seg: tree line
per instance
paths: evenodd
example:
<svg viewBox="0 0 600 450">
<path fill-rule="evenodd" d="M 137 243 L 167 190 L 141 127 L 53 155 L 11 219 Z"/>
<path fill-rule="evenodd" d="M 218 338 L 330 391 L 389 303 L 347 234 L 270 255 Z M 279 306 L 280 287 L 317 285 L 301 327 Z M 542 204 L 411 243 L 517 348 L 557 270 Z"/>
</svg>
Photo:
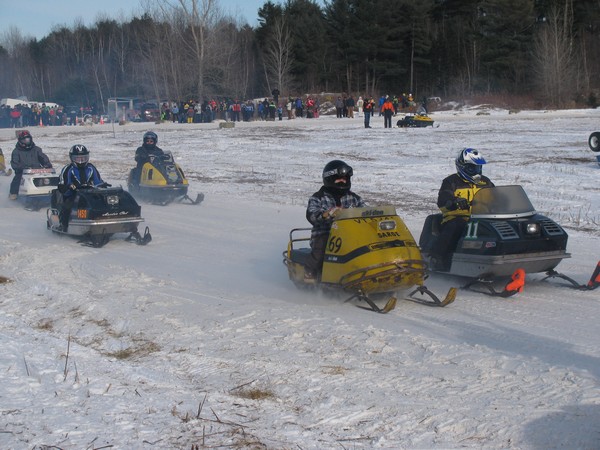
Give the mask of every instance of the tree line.
<svg viewBox="0 0 600 450">
<path fill-rule="evenodd" d="M 75 105 L 97 105 L 102 111 L 110 97 L 135 97 L 159 101 L 216 98 L 242 99 L 266 97 L 277 88 L 283 97 L 331 91 L 367 95 L 411 93 L 416 97 L 435 96 L 446 98 L 505 94 L 531 96 L 547 107 L 564 107 L 576 102 L 595 105 L 600 82 L 600 1 L 594 0 L 326 0 L 323 7 L 314 0 L 286 0 L 282 3 L 266 1 L 258 11 L 258 25 L 253 27 L 221 12 L 218 0 L 148 0 L 140 16 L 126 19 L 102 18 L 91 26 L 58 27 L 40 40 L 26 37 L 14 26 L 0 38 L 0 97 L 26 96 L 31 99 Z"/>
</svg>

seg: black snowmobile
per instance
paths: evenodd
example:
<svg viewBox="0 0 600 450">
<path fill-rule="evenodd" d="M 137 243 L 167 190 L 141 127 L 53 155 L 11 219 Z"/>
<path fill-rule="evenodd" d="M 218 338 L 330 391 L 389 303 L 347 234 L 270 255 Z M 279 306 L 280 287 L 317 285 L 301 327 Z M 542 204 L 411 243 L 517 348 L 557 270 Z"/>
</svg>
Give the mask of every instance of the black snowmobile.
<svg viewBox="0 0 600 450">
<path fill-rule="evenodd" d="M 600 132 L 594 132 L 589 136 L 588 143 L 590 148 L 593 152 L 597 153 L 596 158 L 598 162 L 599 166 L 600 164 Z"/>
<path fill-rule="evenodd" d="M 507 297 L 523 290 L 526 273 L 546 273 L 546 278 L 558 277 L 567 281 L 574 287 L 581 289 L 594 289 L 600 285 L 599 275 L 595 272 L 588 285 L 581 285 L 574 280 L 554 270 L 561 260 L 572 256 L 566 251 L 568 236 L 564 229 L 551 219 L 536 212 L 522 187 L 517 185 L 511 186 L 500 186 L 482 189 L 476 193 L 471 205 L 471 217 L 450 258 L 450 266 L 446 269 L 439 269 L 432 265 L 430 252 L 438 235 L 442 217 L 440 213 L 431 215 L 426 218 L 419 242 L 424 257 L 433 271 L 470 278 L 469 282 L 463 287 L 475 290 L 480 287 L 485 287 L 485 293 Z M 502 291 L 496 291 L 493 286 L 493 282 L 502 277 L 512 277 Z M 600 265 L 595 270 L 599 271 Z"/>
<path fill-rule="evenodd" d="M 182 202 L 186 201 L 194 205 L 202 202 L 205 194 L 199 193 L 194 200 L 188 194 L 189 183 L 182 169 L 174 160 L 170 151 L 161 156 L 151 156 L 150 161 L 145 163 L 141 169 L 141 174 L 137 175 L 136 172 L 137 168 L 131 169 L 128 179 L 128 189 L 133 195 L 153 204 L 164 205 L 168 204 L 174 201 Z M 139 178 L 139 185 L 133 181 Z"/>
<path fill-rule="evenodd" d="M 152 240 L 147 226 L 143 237 L 138 231 L 138 225 L 145 221 L 141 216 L 141 208 L 131 195 L 120 187 L 91 187 L 79 189 L 74 200 L 66 229 L 60 224 L 60 213 L 64 205 L 62 195 L 56 188 L 52 193 L 51 206 L 47 211 L 47 228 L 54 232 L 79 237 L 81 241 L 94 247 L 101 247 L 107 243 L 112 235 L 119 233 L 130 233 L 125 239 L 144 246 Z"/>
</svg>

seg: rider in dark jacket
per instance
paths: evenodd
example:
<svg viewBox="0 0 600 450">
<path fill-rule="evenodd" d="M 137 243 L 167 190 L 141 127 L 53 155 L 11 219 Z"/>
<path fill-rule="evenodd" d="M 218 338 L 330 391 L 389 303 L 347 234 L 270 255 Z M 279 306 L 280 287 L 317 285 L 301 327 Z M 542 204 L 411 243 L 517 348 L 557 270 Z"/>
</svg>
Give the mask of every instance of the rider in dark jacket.
<svg viewBox="0 0 600 450">
<path fill-rule="evenodd" d="M 323 185 L 320 190 L 313 194 L 309 199 L 306 214 L 307 219 L 313 226 L 311 233 L 311 255 L 306 273 L 306 280 L 316 279 L 321 272 L 327 240 L 334 218 L 340 209 L 366 206 L 361 197 L 350 190 L 353 171 L 351 167 L 341 160 L 335 160 L 328 163 L 323 170 Z"/>
<path fill-rule="evenodd" d="M 71 164 L 66 165 L 62 170 L 59 177 L 58 189 L 62 196 L 62 203 L 59 216 L 62 229 L 66 231 L 71 210 L 78 190 L 84 188 L 96 187 L 109 185 L 103 181 L 97 169 L 93 164 L 89 163 L 89 150 L 83 145 L 73 145 L 69 152 Z"/>
<path fill-rule="evenodd" d="M 42 149 L 34 144 L 30 131 L 24 130 L 18 133 L 18 138 L 17 143 L 11 155 L 11 166 L 14 171 L 14 177 L 10 186 L 10 200 L 16 200 L 21 182 L 23 171 L 25 169 L 52 168 L 49 158 L 43 153 Z"/>
<path fill-rule="evenodd" d="M 137 166 L 132 170 L 132 181 L 134 185 L 139 186 L 142 168 L 146 162 L 150 162 L 153 157 L 163 157 L 165 153 L 162 149 L 157 146 L 158 137 L 156 133 L 149 131 L 144 134 L 142 146 L 138 147 L 135 153 L 135 161 L 137 162 Z"/>
<path fill-rule="evenodd" d="M 439 190 L 437 204 L 443 215 L 440 233 L 431 251 L 432 262 L 435 270 L 450 270 L 450 255 L 455 249 L 457 243 L 471 215 L 471 203 L 476 192 L 483 188 L 494 187 L 493 182 L 487 177 L 482 174 L 482 166 L 487 163 L 478 150 L 470 148 L 464 148 L 460 152 L 455 161 L 457 172 L 445 178 Z"/>
</svg>

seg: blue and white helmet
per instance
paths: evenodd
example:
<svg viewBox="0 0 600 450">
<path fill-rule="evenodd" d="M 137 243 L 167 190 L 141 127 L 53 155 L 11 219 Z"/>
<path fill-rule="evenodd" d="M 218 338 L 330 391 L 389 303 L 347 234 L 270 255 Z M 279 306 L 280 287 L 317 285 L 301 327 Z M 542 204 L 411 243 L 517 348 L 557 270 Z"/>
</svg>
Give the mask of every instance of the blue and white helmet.
<svg viewBox="0 0 600 450">
<path fill-rule="evenodd" d="M 471 148 L 463 148 L 460 152 L 455 161 L 458 175 L 464 179 L 475 184 L 479 184 L 481 179 L 482 171 L 482 167 L 486 162 L 482 155 L 478 150 Z"/>
</svg>

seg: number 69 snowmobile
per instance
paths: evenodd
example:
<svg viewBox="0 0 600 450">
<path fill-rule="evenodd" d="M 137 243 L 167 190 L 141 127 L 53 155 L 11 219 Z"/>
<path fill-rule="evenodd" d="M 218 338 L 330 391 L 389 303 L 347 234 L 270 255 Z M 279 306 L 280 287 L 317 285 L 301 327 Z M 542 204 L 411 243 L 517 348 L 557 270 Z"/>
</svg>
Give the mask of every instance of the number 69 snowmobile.
<svg viewBox="0 0 600 450">
<path fill-rule="evenodd" d="M 150 161 L 144 164 L 139 175 L 139 185 L 134 182 L 136 178 L 136 167 L 130 171 L 128 182 L 128 190 L 134 195 L 152 204 L 165 205 L 175 201 L 181 202 L 187 201 L 194 205 L 202 202 L 205 194 L 199 193 L 195 199 L 188 196 L 188 191 L 189 183 L 182 169 L 174 160 L 170 151 L 161 156 L 150 155 Z"/>
<path fill-rule="evenodd" d="M 600 277 L 595 272 L 588 285 L 581 285 L 572 279 L 553 270 L 562 260 L 571 256 L 566 251 L 568 236 L 564 229 L 548 217 L 538 214 L 520 185 L 490 187 L 479 190 L 475 195 L 471 204 L 471 215 L 451 257 L 450 269 L 433 269 L 437 271 L 471 279 L 463 288 L 477 290 L 481 287 L 486 288 L 482 293 L 507 297 L 522 291 L 524 285 L 526 273 L 546 273 L 546 278 L 557 277 L 566 280 L 574 287 L 581 289 L 594 289 L 600 285 Z M 439 233 L 442 214 L 434 214 L 427 217 L 419 241 L 425 259 L 430 262 L 430 252 Z M 493 282 L 500 277 L 511 277 L 503 291 L 494 290 Z M 595 271 L 599 271 L 600 264 Z"/>
<path fill-rule="evenodd" d="M 355 298 L 366 302 L 373 311 L 383 313 L 391 311 L 395 306 L 397 301 L 393 294 L 397 292 L 413 289 L 408 296 L 411 300 L 434 306 L 445 306 L 454 301 L 457 289 L 452 287 L 442 301 L 424 286 L 427 268 L 415 241 L 407 227 L 397 214 L 393 205 L 372 207 L 351 208 L 340 210 L 331 227 L 321 275 L 317 282 L 305 279 L 306 262 L 310 257 L 310 228 L 297 228 L 291 230 L 287 249 L 283 254 L 283 262 L 287 267 L 290 280 L 299 288 L 319 287 L 325 291 L 339 291 L 351 294 L 347 301 Z M 372 296 L 379 294 L 392 294 L 383 308 L 378 307 Z M 417 293 L 426 295 L 430 298 L 413 297 Z"/>
<path fill-rule="evenodd" d="M 120 187 L 85 187 L 79 189 L 74 199 L 66 229 L 61 225 L 60 214 L 64 206 L 62 194 L 57 189 L 53 190 L 51 207 L 47 211 L 47 228 L 56 233 L 74 236 L 81 238 L 80 242 L 88 244 L 94 247 L 101 247 L 107 243 L 112 235 L 119 233 L 130 233 L 125 239 L 144 246 L 152 240 L 147 226 L 143 237 L 138 231 L 138 225 L 145 221 L 141 216 L 141 208 L 132 196 Z"/>
</svg>

